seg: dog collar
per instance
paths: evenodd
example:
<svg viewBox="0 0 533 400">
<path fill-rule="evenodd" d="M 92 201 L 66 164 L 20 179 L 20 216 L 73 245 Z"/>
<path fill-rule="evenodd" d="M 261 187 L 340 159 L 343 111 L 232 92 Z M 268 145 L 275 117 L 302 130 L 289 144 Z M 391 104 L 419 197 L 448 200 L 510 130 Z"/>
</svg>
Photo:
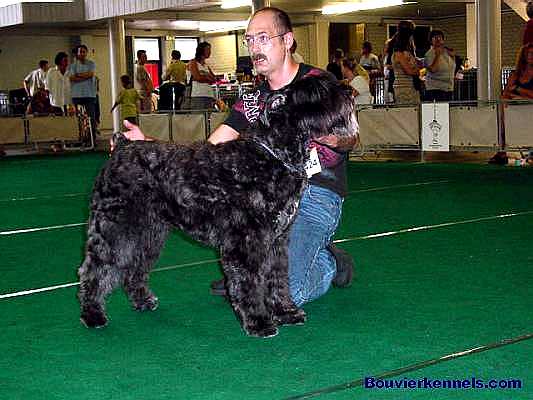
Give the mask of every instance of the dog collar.
<svg viewBox="0 0 533 400">
<path fill-rule="evenodd" d="M 279 161 L 291 172 L 298 175 L 302 176 L 306 176 L 305 170 L 303 168 L 299 168 L 289 163 L 280 157 L 276 152 L 263 142 L 255 138 L 251 138 L 251 142 L 255 144 L 260 150 L 262 150 L 273 157 Z"/>
</svg>

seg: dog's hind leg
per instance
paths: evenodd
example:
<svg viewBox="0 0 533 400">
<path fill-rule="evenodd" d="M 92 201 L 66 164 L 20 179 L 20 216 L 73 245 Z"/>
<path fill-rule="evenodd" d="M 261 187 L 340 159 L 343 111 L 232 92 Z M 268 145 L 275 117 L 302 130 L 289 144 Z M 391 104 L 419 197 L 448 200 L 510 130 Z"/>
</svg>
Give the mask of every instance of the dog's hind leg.
<svg viewBox="0 0 533 400">
<path fill-rule="evenodd" d="M 265 299 L 266 292 L 264 278 L 260 270 L 262 266 L 264 258 L 264 253 L 256 248 L 252 251 L 247 251 L 245 246 L 240 247 L 236 246 L 230 251 L 223 251 L 222 264 L 223 270 L 226 277 L 229 298 L 234 311 L 239 319 L 243 328 L 248 335 L 262 337 L 271 337 L 277 335 L 278 331 L 271 312 L 266 306 Z M 258 256 L 261 252 L 263 256 Z"/>
<path fill-rule="evenodd" d="M 306 315 L 304 311 L 296 306 L 291 298 L 288 283 L 288 237 L 286 233 L 276 238 L 271 248 L 267 260 L 270 265 L 268 269 L 271 275 L 267 280 L 270 284 L 267 286 L 269 291 L 266 297 L 268 306 L 272 308 L 273 318 L 279 325 L 288 325 L 303 324 L 306 319 Z"/>
<path fill-rule="evenodd" d="M 107 317 L 105 313 L 105 298 L 120 282 L 121 273 L 112 265 L 99 257 L 97 253 L 93 251 L 94 246 L 89 239 L 88 245 L 88 249 L 86 257 L 79 269 L 80 286 L 78 295 L 81 309 L 81 320 L 83 324 L 90 328 L 98 328 L 107 325 Z"/>
<path fill-rule="evenodd" d="M 139 232 L 139 238 L 137 243 L 132 243 L 132 260 L 134 260 L 134 264 L 124 266 L 126 270 L 124 275 L 123 282 L 124 289 L 127 294 L 134 309 L 138 311 L 154 311 L 159 305 L 158 299 L 149 288 L 148 281 L 150 271 L 157 260 L 170 228 L 160 222 L 155 222 L 152 220 L 150 224 L 142 225 L 142 232 Z"/>
</svg>

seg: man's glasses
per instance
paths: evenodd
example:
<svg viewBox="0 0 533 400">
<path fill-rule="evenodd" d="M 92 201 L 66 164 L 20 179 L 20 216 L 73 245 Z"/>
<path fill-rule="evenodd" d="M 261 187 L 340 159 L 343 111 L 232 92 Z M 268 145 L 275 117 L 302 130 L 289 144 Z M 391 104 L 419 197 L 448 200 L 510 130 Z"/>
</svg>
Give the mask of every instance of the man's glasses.
<svg viewBox="0 0 533 400">
<path fill-rule="evenodd" d="M 268 46 L 272 44 L 272 39 L 278 37 L 285 35 L 288 32 L 286 32 L 276 35 L 270 36 L 266 33 L 261 33 L 257 35 L 246 35 L 243 40 L 243 45 L 247 46 L 248 48 L 253 47 L 254 44 L 258 46 L 264 47 Z"/>
</svg>

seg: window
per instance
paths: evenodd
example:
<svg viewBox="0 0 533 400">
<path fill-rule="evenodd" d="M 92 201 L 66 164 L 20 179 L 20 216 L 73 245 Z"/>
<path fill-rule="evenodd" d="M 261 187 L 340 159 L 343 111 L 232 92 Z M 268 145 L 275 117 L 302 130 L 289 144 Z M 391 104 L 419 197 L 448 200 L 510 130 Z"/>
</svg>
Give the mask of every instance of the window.
<svg viewBox="0 0 533 400">
<path fill-rule="evenodd" d="M 181 60 L 189 61 L 195 57 L 196 48 L 198 44 L 197 38 L 175 37 L 174 45 L 174 49 L 180 51 L 181 55 Z"/>
<path fill-rule="evenodd" d="M 159 42 L 159 38 L 134 38 L 134 44 L 133 53 L 134 61 L 136 61 L 136 55 L 138 50 L 145 50 L 147 54 L 147 59 L 151 61 L 159 61 L 160 59 Z"/>
</svg>

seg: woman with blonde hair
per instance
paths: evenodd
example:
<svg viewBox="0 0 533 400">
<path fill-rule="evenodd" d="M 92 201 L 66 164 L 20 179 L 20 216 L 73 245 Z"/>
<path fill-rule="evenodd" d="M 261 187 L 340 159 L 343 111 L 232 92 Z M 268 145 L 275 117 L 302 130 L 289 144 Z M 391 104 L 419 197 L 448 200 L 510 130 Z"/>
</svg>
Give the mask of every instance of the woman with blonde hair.
<svg viewBox="0 0 533 400">
<path fill-rule="evenodd" d="M 352 87 L 356 103 L 361 104 L 372 104 L 372 98 L 369 87 L 369 76 L 367 71 L 353 59 L 344 59 L 342 62 L 342 74 L 347 83 Z"/>
</svg>

